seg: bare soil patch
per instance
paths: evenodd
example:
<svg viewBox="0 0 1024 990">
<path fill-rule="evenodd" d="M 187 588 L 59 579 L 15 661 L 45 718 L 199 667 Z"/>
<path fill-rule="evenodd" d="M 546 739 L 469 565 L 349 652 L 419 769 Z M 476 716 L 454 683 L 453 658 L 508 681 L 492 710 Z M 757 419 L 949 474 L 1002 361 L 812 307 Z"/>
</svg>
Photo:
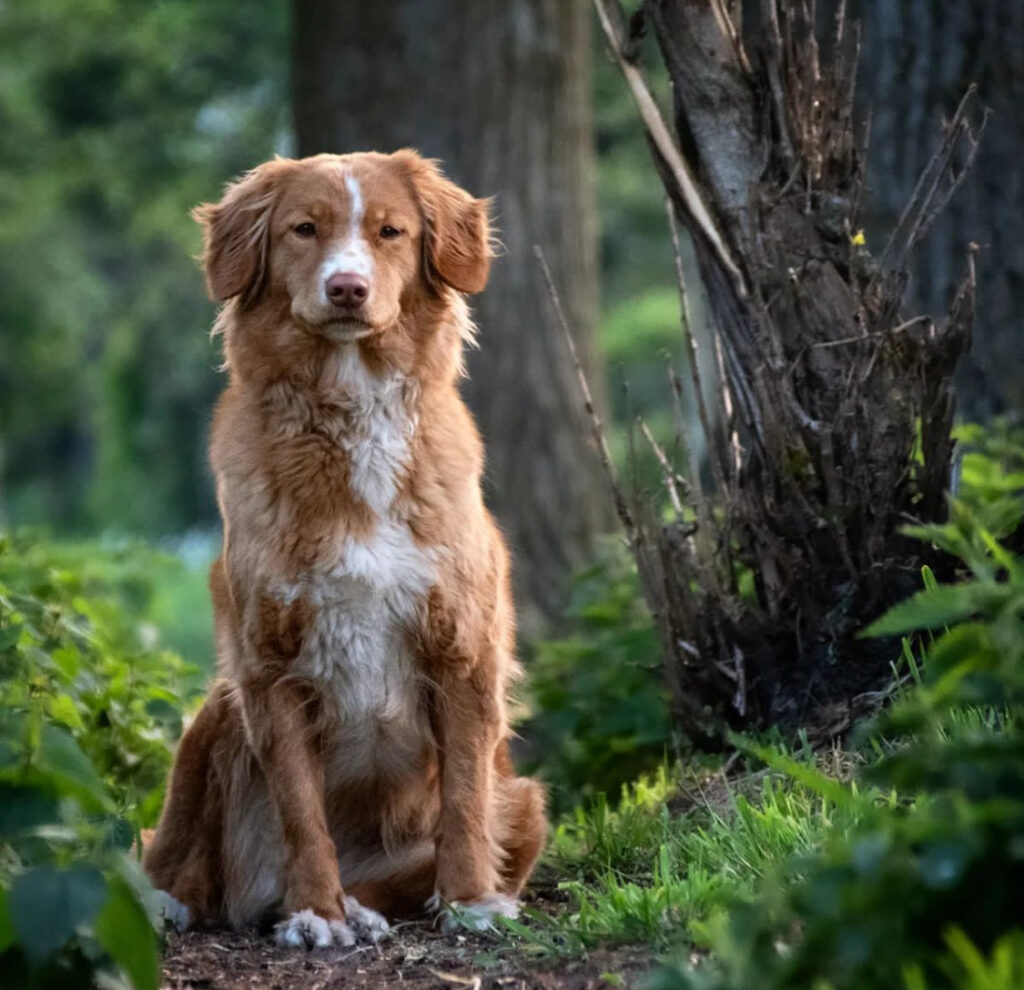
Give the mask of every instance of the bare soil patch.
<svg viewBox="0 0 1024 990">
<path fill-rule="evenodd" d="M 162 990 L 369 990 L 379 988 L 407 988 L 413 990 L 616 990 L 641 987 L 644 978 L 657 964 L 651 949 L 642 945 L 597 949 L 577 958 L 535 957 L 501 935 L 466 933 L 442 935 L 428 919 L 394 924 L 390 937 L 375 945 L 313 950 L 278 948 L 267 934 L 251 931 L 201 931 L 169 935 L 164 960 Z M 564 896 L 556 890 L 532 890 L 525 897 L 530 906 L 543 911 L 556 910 Z"/>
<path fill-rule="evenodd" d="M 280 949 L 267 936 L 254 932 L 195 932 L 169 936 L 164 963 L 162 990 L 314 990 L 403 987 L 415 990 L 602 990 L 639 987 L 642 977 L 655 965 L 649 950 L 635 947 L 596 950 L 581 958 L 534 960 L 497 939 L 467 933 L 442 937 L 426 922 L 397 925 L 391 937 L 377 945 L 320 950 Z"/>
</svg>

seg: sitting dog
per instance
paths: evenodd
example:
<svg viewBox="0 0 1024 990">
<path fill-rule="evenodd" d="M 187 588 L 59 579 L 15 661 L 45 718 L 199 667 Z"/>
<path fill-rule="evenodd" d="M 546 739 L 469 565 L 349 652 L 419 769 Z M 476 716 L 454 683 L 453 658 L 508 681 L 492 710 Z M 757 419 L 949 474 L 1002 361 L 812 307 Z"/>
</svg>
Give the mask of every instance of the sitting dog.
<svg viewBox="0 0 1024 990">
<path fill-rule="evenodd" d="M 194 211 L 205 232 L 204 262 L 211 296 L 224 302 L 214 329 L 222 335 L 229 382 L 214 415 L 210 452 L 223 524 L 223 550 L 210 575 L 220 678 L 180 742 L 163 813 L 143 863 L 177 924 L 252 924 L 280 918 L 274 931 L 280 945 L 322 946 L 381 936 L 388 916 L 427 908 L 440 912 L 443 924 L 485 927 L 498 915 L 516 916 L 516 900 L 545 841 L 544 793 L 537 781 L 515 776 L 509 759 L 506 690 L 516 666 L 507 548 L 480 495 L 483 445 L 457 389 L 464 347 L 474 335 L 464 296 L 484 289 L 491 259 L 487 201 L 473 198 L 444 177 L 435 163 L 407 150 L 268 161 L 228 187 L 222 200 Z"/>
</svg>

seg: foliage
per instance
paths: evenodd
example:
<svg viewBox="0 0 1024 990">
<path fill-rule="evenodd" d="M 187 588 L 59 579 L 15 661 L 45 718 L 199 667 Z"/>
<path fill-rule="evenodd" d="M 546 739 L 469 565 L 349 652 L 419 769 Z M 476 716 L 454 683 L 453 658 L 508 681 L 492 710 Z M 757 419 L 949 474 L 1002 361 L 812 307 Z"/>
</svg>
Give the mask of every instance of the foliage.
<svg viewBox="0 0 1024 990">
<path fill-rule="evenodd" d="M 213 313 L 194 262 L 201 238 L 188 209 L 217 195 L 225 181 L 282 147 L 288 5 L 251 0 L 203 3 L 175 0 L 149 4 L 126 0 L 12 0 L 0 6 L 0 299 L 0 472 L 7 516 L 20 523 L 58 523 L 65 530 L 116 524 L 122 531 L 168 533 L 215 515 L 206 475 L 205 435 L 208 413 L 217 390 L 217 355 L 206 334 Z"/>
<path fill-rule="evenodd" d="M 172 746 L 181 733 L 182 687 L 191 670 L 177 655 L 159 647 L 157 631 L 145 620 L 154 592 L 154 576 L 174 570 L 174 563 L 133 543 L 99 553 L 94 546 L 56 546 L 22 535 L 0 543 L 0 623 L 4 629 L 0 705 L 5 711 L 20 713 L 34 722 L 62 727 L 76 741 L 112 793 L 118 795 L 117 809 L 139 827 L 151 826 L 158 815 Z"/>
<path fill-rule="evenodd" d="M 970 578 L 955 586 L 938 585 L 929 576 L 925 589 L 875 623 L 868 632 L 877 635 L 932 630 L 923 668 L 911 670 L 919 679 L 869 731 L 880 757 L 865 773 L 866 780 L 906 797 L 879 808 L 850 792 L 847 800 L 862 806 L 862 824 L 852 833 L 829 843 L 822 855 L 789 863 L 777 878 L 788 882 L 764 885 L 751 903 L 734 905 L 728 918 L 712 928 L 713 965 L 695 970 L 683 961 L 663 971 L 657 985 L 664 988 L 732 988 L 864 990 L 882 986 L 933 990 L 966 986 L 1011 986 L 1020 970 L 1024 911 L 1020 897 L 1024 874 L 1024 561 L 1008 552 L 997 537 L 1016 529 L 1024 509 L 1002 498 L 973 507 L 954 502 L 948 524 L 914 528 L 910 532 L 954 554 L 968 567 Z M 809 781 L 825 793 L 835 793 L 835 783 L 824 778 Z"/>
<path fill-rule="evenodd" d="M 102 976 L 107 984 L 155 988 L 159 981 L 157 938 L 147 900 L 148 885 L 128 851 L 142 825 L 152 824 L 159 809 L 173 741 L 180 731 L 183 700 L 178 692 L 188 670 L 181 660 L 156 644 L 154 631 L 139 621 L 151 600 L 153 575 L 168 563 L 135 545 L 108 550 L 56 547 L 25 535 L 0 539 L 0 985 L 63 988 L 90 987 Z"/>
<path fill-rule="evenodd" d="M 530 687 L 533 715 L 523 730 L 536 749 L 535 767 L 549 780 L 555 809 L 569 808 L 587 795 L 616 792 L 625 783 L 654 768 L 662 761 L 671 743 L 667 695 L 658 665 L 659 649 L 653 626 L 637 592 L 635 570 L 622 553 L 609 549 L 603 561 L 577 578 L 568 614 L 573 630 L 561 639 L 539 642 L 530 665 Z"/>
<path fill-rule="evenodd" d="M 1011 417 L 1002 417 L 982 426 L 977 424 L 964 424 L 956 428 L 954 435 L 962 453 L 958 478 L 959 497 L 969 505 L 984 506 L 1024 493 L 1024 425 Z"/>
<path fill-rule="evenodd" d="M 282 0 L 165 0 L 150 5 L 131 0 L 11 0 L 0 7 L 0 349 L 0 520 L 59 526 L 63 534 L 115 527 L 122 531 L 163 535 L 214 522 L 215 509 L 206 469 L 205 432 L 219 383 L 218 355 L 207 334 L 213 312 L 194 261 L 201 237 L 188 212 L 196 203 L 216 197 L 225 181 L 276 152 L 289 153 L 292 142 L 288 117 L 288 5 Z M 634 297 L 654 316 L 647 290 L 675 286 L 661 194 L 652 176 L 641 126 L 616 70 L 595 38 L 594 94 L 604 298 L 616 311 L 608 322 L 609 341 L 645 413 L 663 385 L 662 363 L 639 338 L 631 348 L 624 318 Z M 679 328 L 674 306 L 664 327 Z"/>
<path fill-rule="evenodd" d="M 534 916 L 534 927 L 513 926 L 532 942 L 554 951 L 577 952 L 600 941 L 636 941 L 664 950 L 685 933 L 692 942 L 702 943 L 705 920 L 739 898 L 751 897 L 758 884 L 792 854 L 818 849 L 827 835 L 847 833 L 857 822 L 862 809 L 856 804 L 837 802 L 778 771 L 749 773 L 732 778 L 715 769 L 699 769 L 692 767 L 672 774 L 664 765 L 657 774 L 625 788 L 615 808 L 601 796 L 557 825 L 545 864 L 556 873 L 571 905 L 553 921 Z M 790 757 L 787 766 L 813 767 L 813 755 Z M 835 772 L 845 772 L 839 754 L 824 757 Z"/>
</svg>

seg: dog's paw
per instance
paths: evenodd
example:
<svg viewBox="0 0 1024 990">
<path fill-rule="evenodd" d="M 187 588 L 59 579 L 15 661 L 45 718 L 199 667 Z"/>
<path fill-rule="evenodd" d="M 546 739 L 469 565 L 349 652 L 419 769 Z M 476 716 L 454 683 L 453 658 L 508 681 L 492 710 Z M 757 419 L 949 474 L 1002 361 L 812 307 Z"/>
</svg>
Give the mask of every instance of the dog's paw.
<svg viewBox="0 0 1024 990">
<path fill-rule="evenodd" d="M 344 946 L 354 945 L 356 940 L 354 932 L 344 921 L 328 920 L 321 917 L 310 909 L 295 912 L 288 918 L 275 925 L 274 940 L 278 946 L 292 948 L 325 948 L 333 945 Z"/>
<path fill-rule="evenodd" d="M 435 893 L 427 902 L 428 910 L 440 912 L 438 917 L 442 933 L 451 934 L 461 929 L 466 929 L 478 932 L 495 929 L 495 919 L 501 917 L 516 919 L 519 914 L 519 906 L 517 901 L 509 896 L 496 893 L 484 895 L 469 901 L 455 901 L 443 904 L 439 894 Z"/>
<path fill-rule="evenodd" d="M 360 904 L 356 898 L 346 895 L 344 902 L 347 922 L 359 940 L 376 943 L 390 933 L 390 926 L 384 917 L 379 913 Z"/>
<path fill-rule="evenodd" d="M 191 927 L 192 919 L 190 909 L 170 894 L 162 890 L 156 890 L 155 895 L 155 901 L 157 910 L 165 925 L 180 933 L 187 931 Z"/>
</svg>

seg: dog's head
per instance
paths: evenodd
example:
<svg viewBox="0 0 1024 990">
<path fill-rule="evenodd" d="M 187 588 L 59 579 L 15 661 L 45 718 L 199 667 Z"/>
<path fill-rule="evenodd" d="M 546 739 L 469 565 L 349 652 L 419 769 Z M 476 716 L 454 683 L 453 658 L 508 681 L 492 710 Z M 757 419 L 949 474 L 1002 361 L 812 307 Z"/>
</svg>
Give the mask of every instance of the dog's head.
<svg viewBox="0 0 1024 990">
<path fill-rule="evenodd" d="M 305 330 L 342 342 L 381 333 L 395 324 L 417 293 L 480 292 L 486 283 L 491 257 L 487 201 L 474 198 L 444 177 L 436 163 L 406 149 L 392 154 L 323 155 L 301 160 L 277 159 L 261 165 L 228 187 L 221 202 L 198 207 L 194 215 L 205 228 L 204 261 L 210 293 L 217 300 L 237 299 L 241 309 L 251 309 L 266 302 L 287 300 L 291 317 Z"/>
</svg>

